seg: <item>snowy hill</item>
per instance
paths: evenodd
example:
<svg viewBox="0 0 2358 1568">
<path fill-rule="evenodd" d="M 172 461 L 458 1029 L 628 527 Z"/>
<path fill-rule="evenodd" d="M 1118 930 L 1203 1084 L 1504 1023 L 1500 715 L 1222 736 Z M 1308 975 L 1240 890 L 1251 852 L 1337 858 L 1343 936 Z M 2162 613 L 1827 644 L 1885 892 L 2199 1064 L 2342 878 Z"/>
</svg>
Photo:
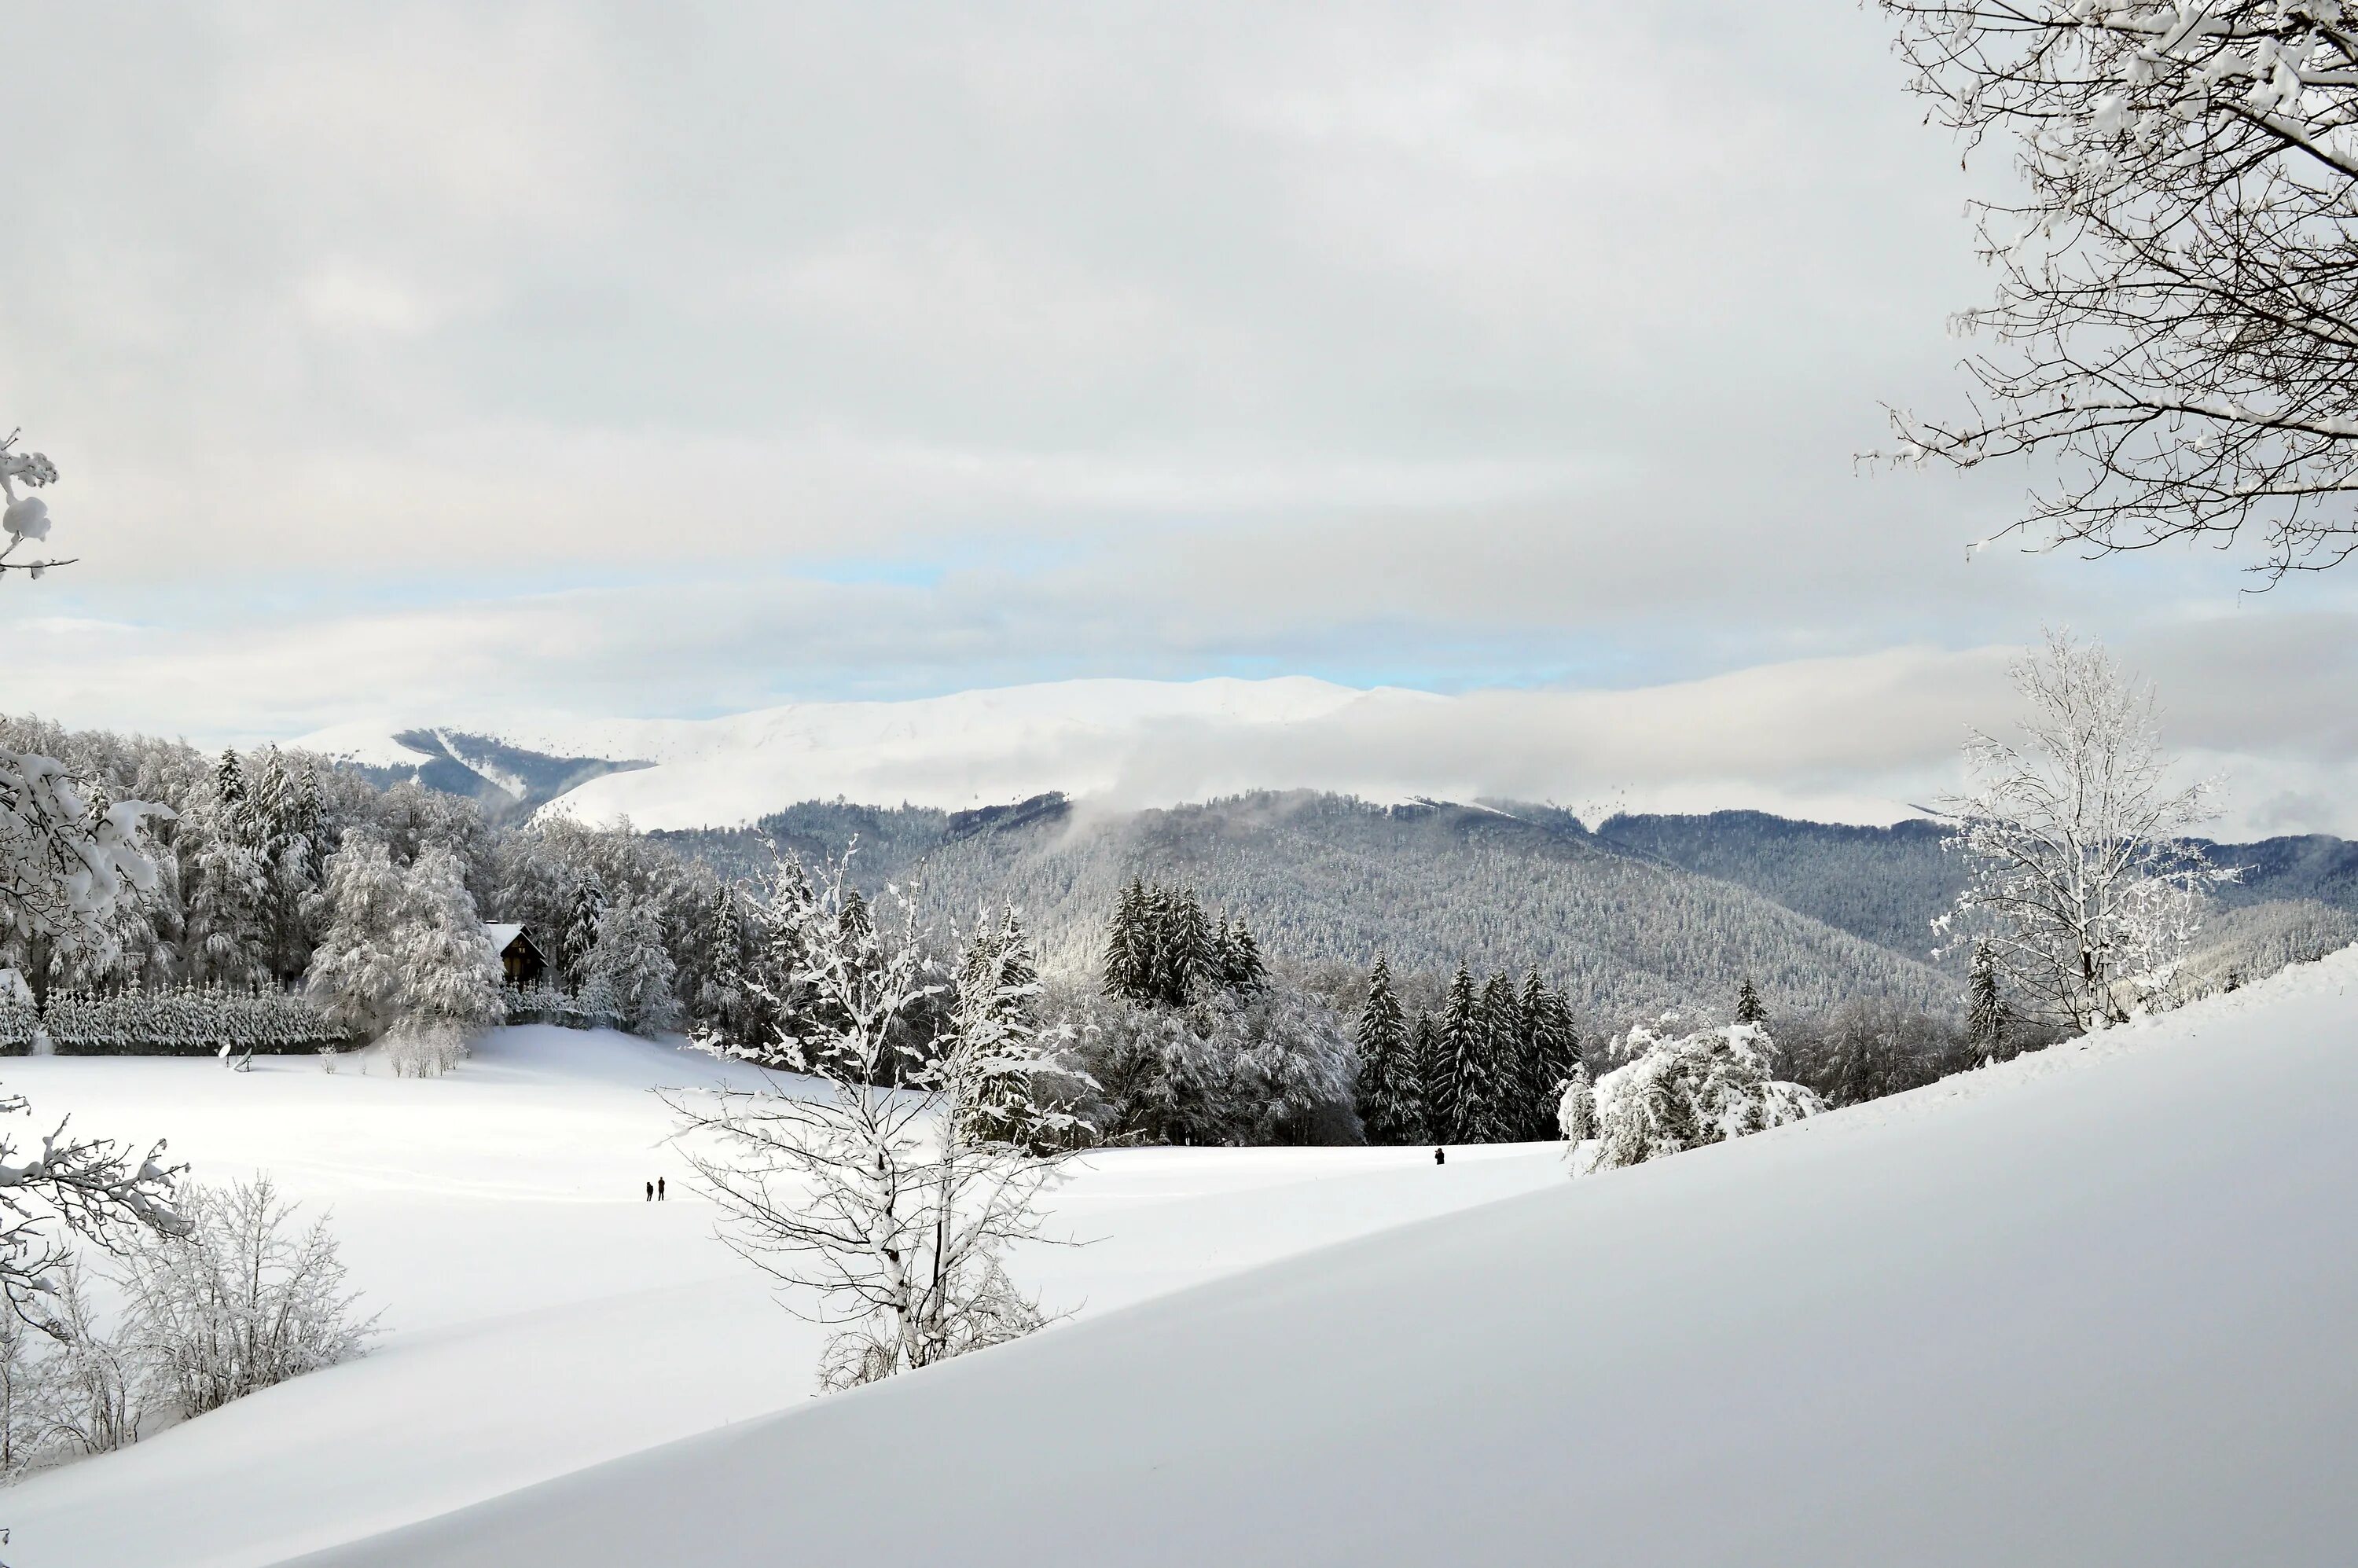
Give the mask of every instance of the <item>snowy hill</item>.
<svg viewBox="0 0 2358 1568">
<path fill-rule="evenodd" d="M 2358 1152 L 2344 1125 L 2358 1076 L 2358 954 L 2344 953 L 2244 992 L 1909 1096 L 1275 1263 L 879 1386 L 673 1443 L 304 1560 L 321 1568 L 428 1563 L 533 1568 L 868 1561 L 884 1537 L 976 1564 L 1432 1563 L 2343 1563 L 2358 1526 L 2348 1461 L 2358 1449 L 2358 1260 L 2346 1233 Z"/>
</svg>

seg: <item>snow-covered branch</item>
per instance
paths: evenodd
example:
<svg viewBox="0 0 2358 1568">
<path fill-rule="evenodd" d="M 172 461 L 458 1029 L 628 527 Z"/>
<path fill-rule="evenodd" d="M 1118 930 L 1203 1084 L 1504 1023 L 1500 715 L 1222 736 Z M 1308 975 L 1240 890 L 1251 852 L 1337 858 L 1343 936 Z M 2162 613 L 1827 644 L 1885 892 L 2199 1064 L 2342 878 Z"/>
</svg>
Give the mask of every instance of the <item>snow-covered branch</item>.
<svg viewBox="0 0 2358 1568">
<path fill-rule="evenodd" d="M 1963 419 L 1926 420 L 1895 412 L 1898 456 L 1969 466 L 2037 452 L 2056 460 L 2057 478 L 2013 528 L 2102 553 L 2195 535 L 2256 545 L 2264 575 L 2331 567 L 2358 549 L 2358 33 L 2335 0 L 1881 0 L 1929 118 L 1961 134 L 1970 151 L 1994 132 L 2011 136 L 2023 197 L 1978 207 L 1977 250 L 1999 276 L 1995 300 L 1959 320 L 2000 346 L 1967 361 L 1982 396 Z"/>
</svg>

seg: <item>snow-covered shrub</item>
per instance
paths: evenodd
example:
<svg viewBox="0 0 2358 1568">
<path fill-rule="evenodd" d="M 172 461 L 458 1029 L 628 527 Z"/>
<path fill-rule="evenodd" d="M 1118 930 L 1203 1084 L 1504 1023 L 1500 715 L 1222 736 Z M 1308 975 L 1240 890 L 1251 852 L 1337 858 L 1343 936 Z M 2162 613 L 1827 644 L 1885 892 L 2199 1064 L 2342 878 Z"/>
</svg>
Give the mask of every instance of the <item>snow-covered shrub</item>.
<svg viewBox="0 0 2358 1568">
<path fill-rule="evenodd" d="M 0 1054 L 20 1054 L 28 1052 L 40 1023 L 30 989 L 15 968 L 0 968 Z"/>
<path fill-rule="evenodd" d="M 545 979 L 529 986 L 508 987 L 503 993 L 507 1021 L 512 1023 L 541 1022 L 573 1028 L 587 1027 L 587 1014 L 579 995 Z"/>
<path fill-rule="evenodd" d="M 1594 1092 L 1597 1147 L 1588 1169 L 1600 1170 L 1626 1166 L 1798 1120 L 1826 1108 L 1817 1094 L 1801 1085 L 1775 1078 L 1776 1048 L 1763 1027 L 1752 1024 L 1728 1024 L 1674 1037 L 1661 1036 L 1639 1025 L 1616 1045 L 1628 1061 L 1595 1082 Z"/>
<path fill-rule="evenodd" d="M 60 1054 L 201 1054 L 226 1049 L 235 1054 L 285 1054 L 313 1050 L 346 1038 L 316 1005 L 303 996 L 271 986 L 246 988 L 183 986 L 154 989 L 135 986 L 100 994 L 67 988 L 53 992 L 40 1020 Z"/>
<path fill-rule="evenodd" d="M 1558 1107 L 1556 1121 L 1560 1136 L 1572 1146 L 1572 1152 L 1576 1158 L 1579 1145 L 1597 1136 L 1597 1121 L 1595 1091 L 1585 1066 L 1575 1062 L 1563 1087 Z"/>
<path fill-rule="evenodd" d="M 446 1020 L 428 1017 L 407 1017 L 398 1020 L 384 1036 L 384 1057 L 396 1076 L 434 1077 L 454 1069 L 468 1053 L 468 1035 L 459 1026 Z"/>
<path fill-rule="evenodd" d="M 132 1346 L 105 1334 L 87 1291 L 81 1261 L 69 1255 L 51 1269 L 46 1326 L 59 1346 L 50 1369 L 51 1437 L 85 1454 L 109 1453 L 136 1442 L 145 1415 L 146 1387 L 139 1361 Z M 142 1239 L 168 1240 L 152 1233 Z"/>
<path fill-rule="evenodd" d="M 191 1184 L 184 1194 L 184 1212 L 192 1227 L 185 1238 L 145 1238 L 128 1252 L 124 1281 L 128 1296 L 129 1340 L 158 1393 L 169 1398 L 181 1417 L 194 1417 L 243 1396 L 357 1356 L 374 1329 L 374 1318 L 360 1319 L 326 1218 L 297 1228 L 295 1205 L 282 1202 L 267 1174 L 222 1190 Z"/>
</svg>

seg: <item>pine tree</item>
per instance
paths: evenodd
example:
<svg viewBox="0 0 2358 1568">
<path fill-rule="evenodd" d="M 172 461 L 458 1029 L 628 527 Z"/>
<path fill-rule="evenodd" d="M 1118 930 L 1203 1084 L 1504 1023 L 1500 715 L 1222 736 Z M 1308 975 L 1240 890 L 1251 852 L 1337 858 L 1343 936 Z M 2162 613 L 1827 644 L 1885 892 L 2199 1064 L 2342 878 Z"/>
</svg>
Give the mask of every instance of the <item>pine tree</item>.
<svg viewBox="0 0 2358 1568">
<path fill-rule="evenodd" d="M 1160 939 L 1156 944 L 1157 995 L 1163 1005 L 1175 1008 L 1186 1005 L 1201 989 L 1218 983 L 1220 978 L 1215 967 L 1210 923 L 1194 890 L 1172 895 L 1157 889 L 1161 905 Z"/>
<path fill-rule="evenodd" d="M 1447 1117 L 1435 1127 L 1434 1137 L 1443 1142 L 1468 1142 L 1480 1141 L 1475 1134 L 1487 1129 L 1491 1096 L 1488 1042 L 1478 993 L 1469 970 L 1462 962 L 1453 979 L 1439 1026 L 1440 1047 L 1448 1065 Z"/>
<path fill-rule="evenodd" d="M 557 959 L 569 983 L 579 989 L 590 979 L 590 957 L 596 946 L 598 925 L 607 904 L 606 893 L 595 871 L 585 867 L 575 877 L 566 913 L 565 924 L 559 937 Z"/>
<path fill-rule="evenodd" d="M 1576 1059 L 1577 1037 L 1564 997 L 1542 984 L 1535 966 L 1527 976 L 1520 1002 L 1523 1031 L 1521 1043 L 1520 1099 L 1516 1108 L 1518 1136 L 1528 1141 L 1543 1141 L 1554 1136 L 1556 1111 L 1563 1086 Z"/>
<path fill-rule="evenodd" d="M 1010 904 L 996 928 L 985 928 L 968 945 L 957 979 L 950 1021 L 953 1040 L 967 1052 L 971 1068 L 952 1087 L 959 1102 L 953 1111 L 954 1131 L 969 1145 L 1015 1141 L 1044 1152 L 1034 1121 L 1033 1069 L 1039 1062 L 1037 1011 L 1037 962 L 1018 912 Z"/>
<path fill-rule="evenodd" d="M 1766 1025 L 1768 1014 L 1751 979 L 1747 975 L 1741 982 L 1735 1015 L 1735 1022 L 1743 1024 Z"/>
<path fill-rule="evenodd" d="M 1135 878 L 1120 894 L 1108 926 L 1108 946 L 1101 989 L 1106 996 L 1144 1006 L 1153 995 L 1153 968 L 1148 894 L 1141 880 Z"/>
<path fill-rule="evenodd" d="M 2004 1054 L 2006 1022 L 2000 996 L 1996 962 L 1987 941 L 1974 946 L 1970 974 L 1967 1032 L 1969 1048 L 1978 1062 L 1985 1064 L 1998 1060 Z"/>
<path fill-rule="evenodd" d="M 1401 1010 L 1394 994 L 1387 962 L 1379 957 L 1371 973 L 1368 998 L 1356 1031 L 1358 1057 L 1357 1104 L 1369 1144 L 1400 1144 L 1421 1141 L 1422 1133 L 1422 1083 Z"/>
<path fill-rule="evenodd" d="M 1242 917 L 1238 915 L 1229 935 L 1224 977 L 1227 988 L 1241 996 L 1249 997 L 1258 994 L 1266 989 L 1266 966 L 1255 938 Z"/>
<path fill-rule="evenodd" d="M 1459 1093 L 1457 1122 L 1460 1141 L 1473 1143 L 1508 1142 L 1517 1136 L 1516 1103 L 1521 1085 L 1520 1038 L 1521 1033 L 1520 1010 L 1515 984 L 1504 973 L 1493 973 L 1485 983 L 1476 1008 L 1474 1027 L 1463 1040 L 1457 1066 Z"/>
<path fill-rule="evenodd" d="M 1454 1074 L 1441 1027 L 1430 1013 L 1420 1012 L 1411 1033 L 1411 1051 L 1422 1090 L 1419 1141 L 1447 1142 L 1455 1119 Z"/>
</svg>

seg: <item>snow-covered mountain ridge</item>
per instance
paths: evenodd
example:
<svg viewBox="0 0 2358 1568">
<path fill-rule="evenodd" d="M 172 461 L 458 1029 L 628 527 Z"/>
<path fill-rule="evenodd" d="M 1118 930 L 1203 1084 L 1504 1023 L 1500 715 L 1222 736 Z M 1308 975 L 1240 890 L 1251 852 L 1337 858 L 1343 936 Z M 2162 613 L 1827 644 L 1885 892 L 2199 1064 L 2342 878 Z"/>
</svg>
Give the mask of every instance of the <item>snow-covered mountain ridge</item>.
<svg viewBox="0 0 2358 1568">
<path fill-rule="evenodd" d="M 1408 799 L 1412 784 L 1347 754 L 1322 754 L 1317 738 L 1354 728 L 1347 715 L 1420 713 L 1451 699 L 1391 687 L 1364 690 L 1305 677 L 1167 682 L 1105 678 L 1055 682 L 902 701 L 799 703 L 706 720 L 535 720 L 500 726 L 497 735 L 362 722 L 314 732 L 296 744 L 373 771 L 428 766 L 446 759 L 468 764 L 490 784 L 507 787 L 519 758 L 540 758 L 556 771 L 593 762 L 609 765 L 567 785 L 554 808 L 599 824 L 626 817 L 644 829 L 739 825 L 802 800 L 834 798 L 957 810 L 1004 804 L 1053 791 L 1136 805 L 1169 805 L 1259 787 L 1325 787 L 1379 800 Z"/>
</svg>

